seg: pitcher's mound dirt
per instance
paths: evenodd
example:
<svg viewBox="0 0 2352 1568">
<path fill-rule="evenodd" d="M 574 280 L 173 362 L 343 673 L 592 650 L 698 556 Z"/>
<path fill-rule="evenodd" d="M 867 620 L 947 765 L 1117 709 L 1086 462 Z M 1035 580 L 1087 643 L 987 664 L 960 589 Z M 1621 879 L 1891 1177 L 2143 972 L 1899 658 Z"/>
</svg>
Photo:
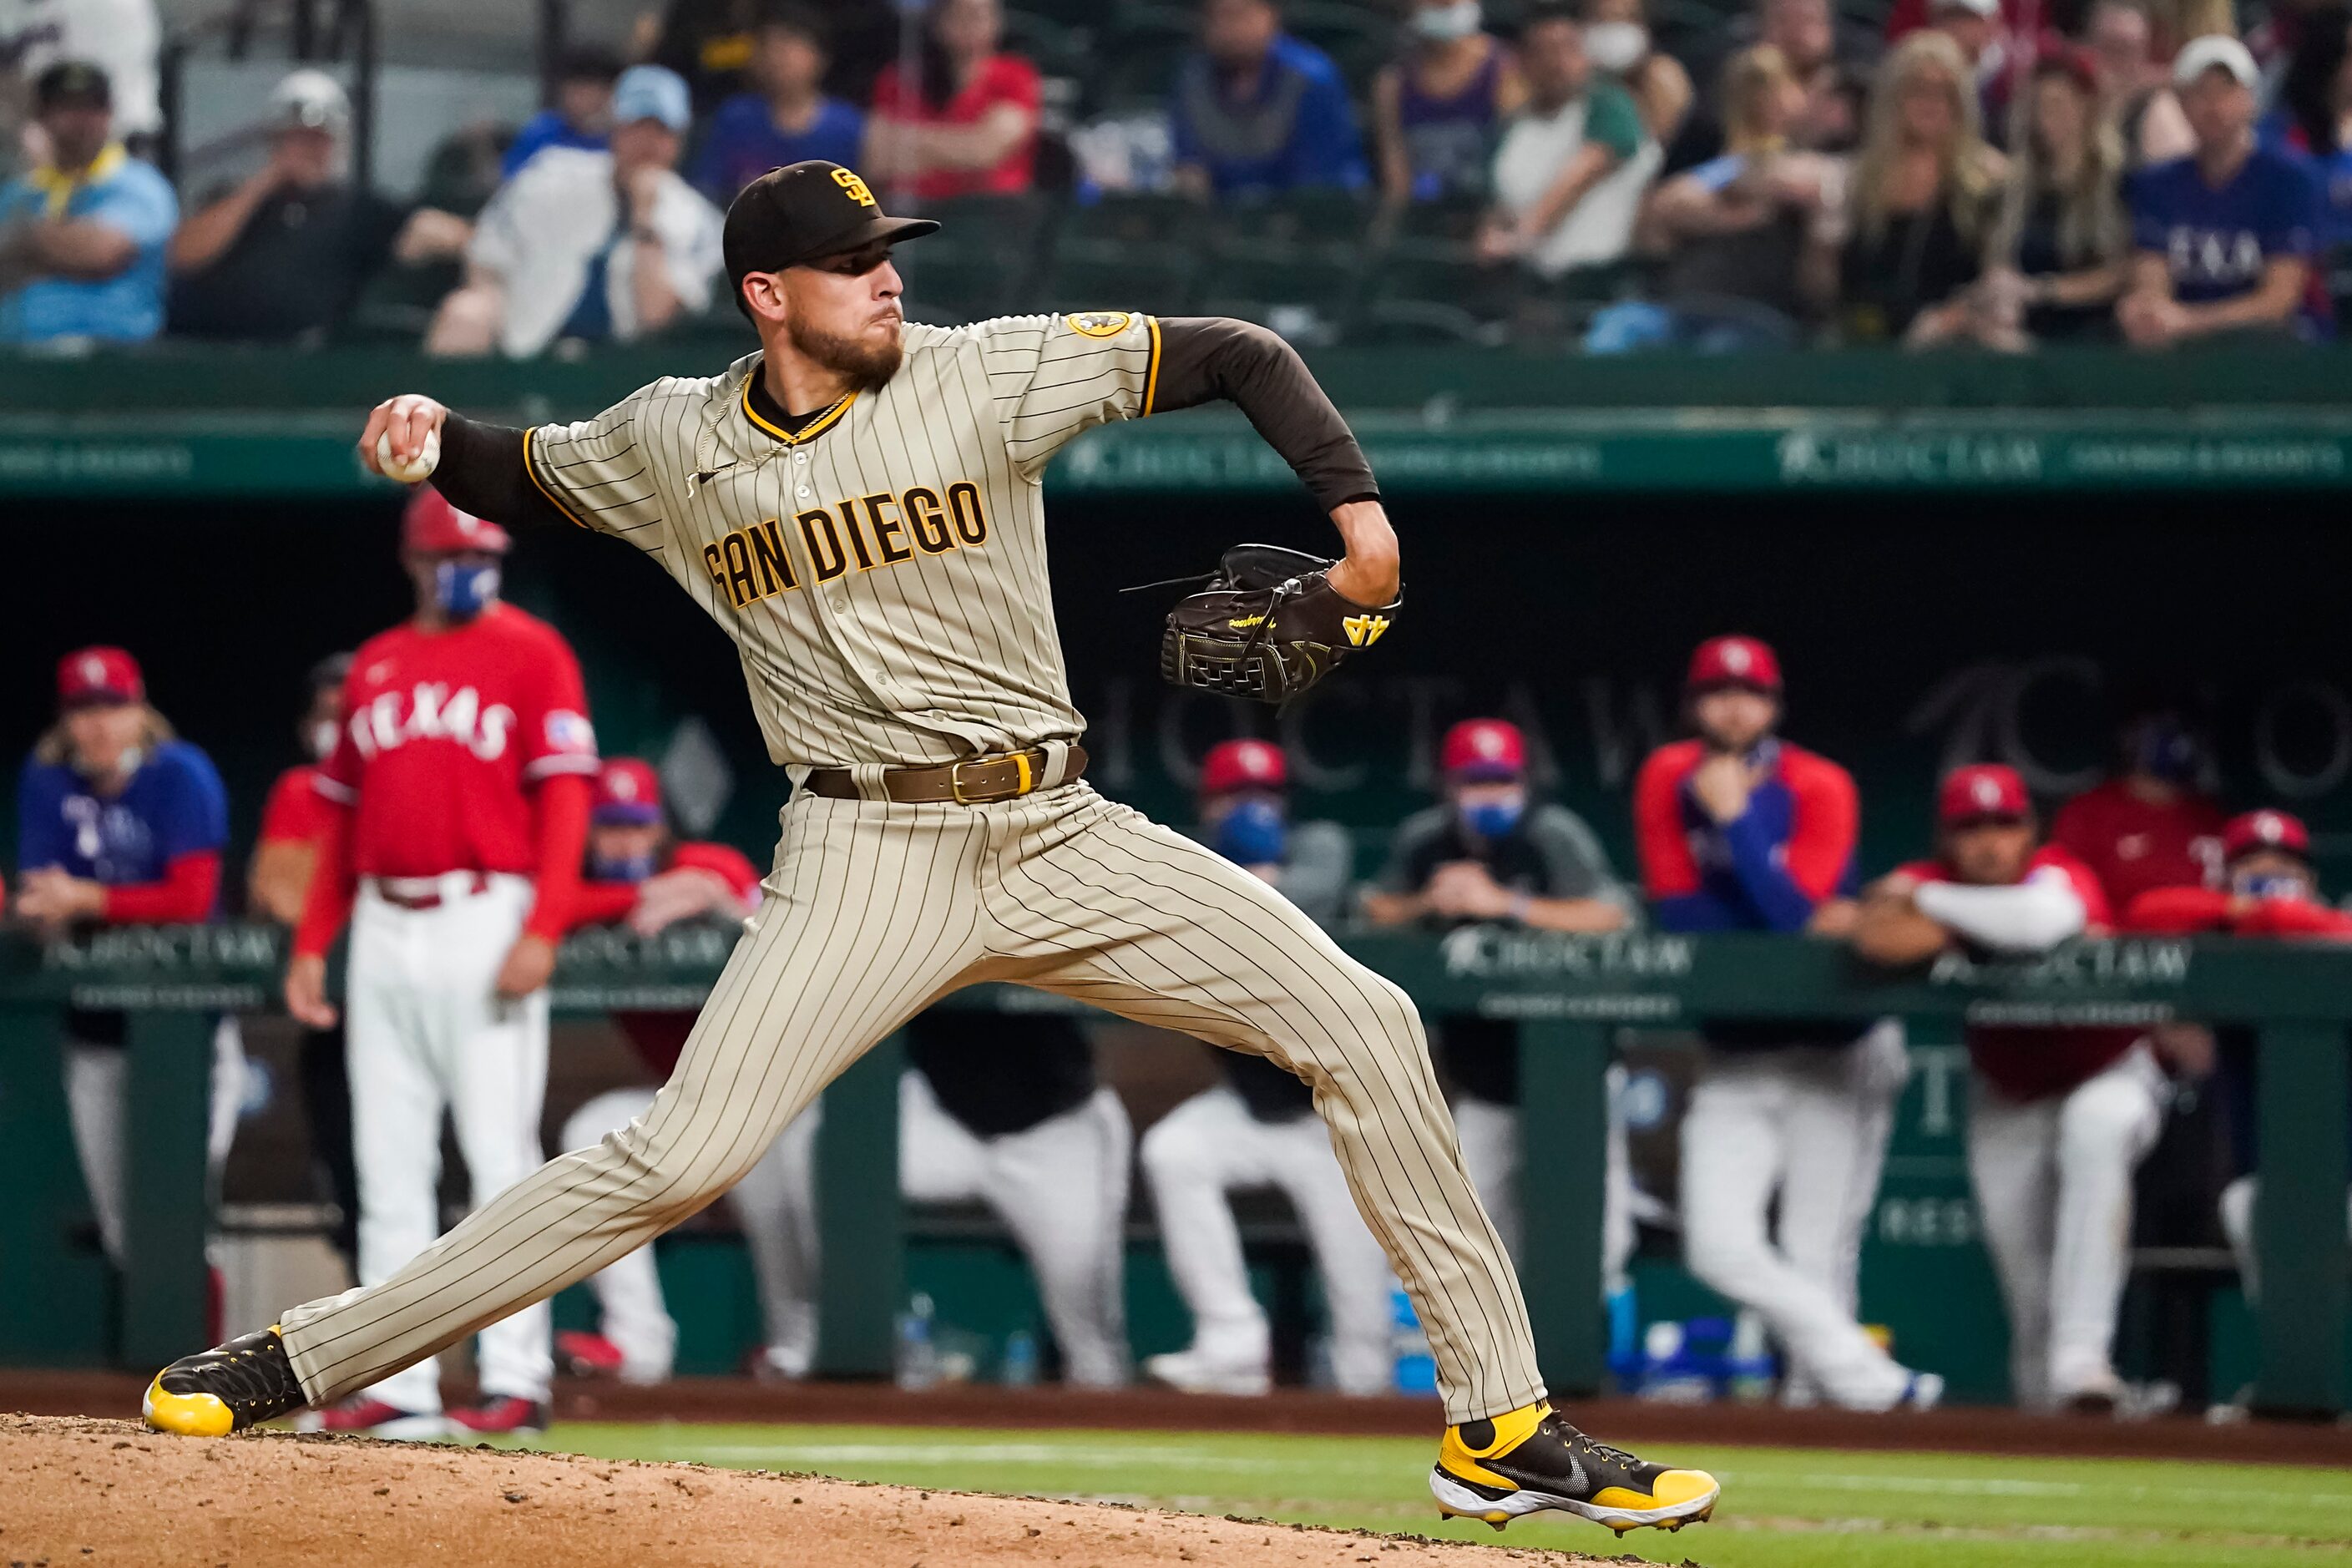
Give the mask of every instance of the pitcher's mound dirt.
<svg viewBox="0 0 2352 1568">
<path fill-rule="evenodd" d="M 272 1433 L 215 1440 L 163 1437 L 130 1422 L 0 1415 L 0 1563 L 63 1568 L 98 1564 L 410 1568 L 410 1564 L 561 1564 L 562 1568 L 909 1568 L 913 1565 L 1199 1563 L 1255 1568 L 1332 1568 L 1369 1563 L 1380 1568 L 1476 1568 L 1510 1562 L 1553 1568 L 1602 1559 L 1227 1521 L 1175 1513 L 858 1484 L 824 1479 Z"/>
</svg>

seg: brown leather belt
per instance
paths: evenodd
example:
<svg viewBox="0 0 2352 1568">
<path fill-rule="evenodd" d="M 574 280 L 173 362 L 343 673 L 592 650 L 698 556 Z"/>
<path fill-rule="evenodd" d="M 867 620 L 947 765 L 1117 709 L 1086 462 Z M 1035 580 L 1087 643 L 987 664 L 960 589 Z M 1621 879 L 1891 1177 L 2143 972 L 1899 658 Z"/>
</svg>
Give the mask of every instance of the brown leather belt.
<svg viewBox="0 0 2352 1568">
<path fill-rule="evenodd" d="M 1028 795 L 1043 785 L 1049 758 L 1042 747 L 1023 752 L 962 760 L 954 763 L 885 770 L 880 780 L 887 800 L 901 804 L 991 804 Z M 843 767 L 812 770 L 803 787 L 818 795 L 836 799 L 861 799 L 851 771 Z M 1082 746 L 1071 744 L 1060 784 L 1074 782 L 1082 774 L 1089 758 Z"/>
</svg>

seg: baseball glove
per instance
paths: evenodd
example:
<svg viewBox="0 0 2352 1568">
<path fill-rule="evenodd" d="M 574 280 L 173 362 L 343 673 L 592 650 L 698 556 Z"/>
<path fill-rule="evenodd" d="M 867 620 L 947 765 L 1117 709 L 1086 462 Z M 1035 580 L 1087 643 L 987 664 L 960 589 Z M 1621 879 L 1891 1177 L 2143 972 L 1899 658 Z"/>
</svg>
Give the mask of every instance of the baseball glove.
<svg viewBox="0 0 2352 1568">
<path fill-rule="evenodd" d="M 1356 651 L 1370 647 L 1389 628 L 1402 598 L 1371 609 L 1355 605 L 1329 587 L 1329 560 L 1272 545 L 1242 544 L 1224 552 L 1216 571 L 1203 578 L 1181 580 L 1202 584 L 1170 609 L 1161 644 L 1160 671 L 1171 684 L 1280 704 L 1309 689 Z"/>
</svg>

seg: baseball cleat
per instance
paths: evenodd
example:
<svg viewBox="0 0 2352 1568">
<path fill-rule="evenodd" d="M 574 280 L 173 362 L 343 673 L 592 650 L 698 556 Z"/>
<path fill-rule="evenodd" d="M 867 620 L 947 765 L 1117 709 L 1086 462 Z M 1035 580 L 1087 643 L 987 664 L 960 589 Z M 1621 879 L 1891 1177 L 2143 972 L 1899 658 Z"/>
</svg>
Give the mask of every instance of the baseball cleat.
<svg viewBox="0 0 2352 1568">
<path fill-rule="evenodd" d="M 1264 1362 L 1219 1362 L 1194 1350 L 1148 1356 L 1140 1365 L 1146 1378 L 1185 1393 L 1263 1396 L 1271 1390 L 1271 1375 Z"/>
<path fill-rule="evenodd" d="M 142 1398 L 142 1417 L 153 1430 L 183 1436 L 224 1436 L 302 1407 L 308 1401 L 287 1356 L 277 1324 L 174 1362 L 155 1375 Z"/>
<path fill-rule="evenodd" d="M 1933 1410 L 1941 1403 L 1946 1388 L 1945 1379 L 1939 1374 L 1929 1373 L 1913 1373 L 1895 1408 L 1921 1412 Z"/>
<path fill-rule="evenodd" d="M 553 1336 L 554 1352 L 559 1366 L 572 1376 L 617 1378 L 622 1375 L 626 1358 L 620 1347 L 604 1334 L 567 1330 Z"/>
<path fill-rule="evenodd" d="M 1721 1489 L 1706 1472 L 1658 1466 L 1591 1438 L 1557 1415 L 1546 1401 L 1497 1416 L 1448 1427 L 1430 1484 L 1443 1517 L 1475 1518 L 1500 1530 L 1512 1519 L 1549 1509 L 1569 1512 L 1612 1528 L 1619 1536 L 1637 1527 L 1657 1527 L 1672 1531 L 1711 1516 Z"/>
<path fill-rule="evenodd" d="M 537 1436 L 545 1431 L 549 1418 L 547 1404 L 512 1395 L 491 1396 L 477 1405 L 449 1411 L 447 1419 L 456 1426 L 475 1434 Z"/>
</svg>

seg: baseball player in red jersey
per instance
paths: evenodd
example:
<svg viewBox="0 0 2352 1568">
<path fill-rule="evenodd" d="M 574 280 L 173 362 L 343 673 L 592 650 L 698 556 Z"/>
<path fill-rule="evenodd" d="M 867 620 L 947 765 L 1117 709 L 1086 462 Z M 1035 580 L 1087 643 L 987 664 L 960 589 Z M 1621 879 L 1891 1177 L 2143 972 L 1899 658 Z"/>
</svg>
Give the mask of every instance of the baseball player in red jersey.
<svg viewBox="0 0 2352 1568">
<path fill-rule="evenodd" d="M 2157 1140 L 2166 1081 L 2139 1031 L 2117 1027 L 1970 1026 L 1966 1037 L 1974 1072 L 1969 1124 L 1969 1160 L 1983 1229 L 2010 1310 L 2012 1394 L 2022 1406 L 2113 1410 L 2123 1390 L 2110 1360 L 2116 1313 L 2125 1282 L 2135 1168 Z M 2039 954 L 2076 935 L 2102 933 L 2112 922 L 2106 896 L 2088 867 L 2063 847 L 2035 847 L 2036 822 L 2021 777 L 2007 766 L 1973 765 L 1955 770 L 1940 789 L 1937 858 L 1904 866 L 1869 889 L 1853 938 L 1862 955 L 1885 964 L 1915 964 L 1955 946 L 2011 957 Z"/>
<path fill-rule="evenodd" d="M 677 840 L 666 823 L 658 777 L 640 758 L 606 760 L 598 775 L 590 823 L 585 876 L 574 904 L 574 925 L 625 924 L 641 935 L 652 935 L 680 920 L 707 916 L 740 921 L 760 900 L 760 874 L 744 855 L 722 844 Z M 559 1333 L 555 1343 L 560 1359 L 574 1370 L 638 1384 L 660 1383 L 669 1377 L 675 1352 L 677 1327 L 667 1310 L 653 1250 L 649 1246 L 625 1255 L 589 1279 L 600 1309 L 600 1331 Z M 691 1013 L 625 1011 L 613 1016 L 657 1084 L 673 1072 L 695 1019 Z M 654 1101 L 654 1087 L 628 1087 L 593 1097 L 567 1120 L 561 1140 L 565 1148 L 584 1148 L 643 1115 Z M 795 1216 L 813 1226 L 813 1216 L 776 1215 L 763 1200 L 776 1185 L 756 1168 L 731 1193 L 757 1266 L 765 1250 L 786 1244 Z"/>
<path fill-rule="evenodd" d="M 2247 937 L 2352 942 L 2352 916 L 2324 903 L 2310 857 L 2310 833 L 2299 817 L 2266 808 L 2246 813 L 2229 821 L 2221 832 L 2224 885 L 2220 888 L 2163 888 L 2144 892 L 2129 905 L 2126 923 L 2132 930 L 2179 934 L 2223 933 Z M 2252 1027 L 2227 1025 L 2212 1031 L 2212 1056 L 2220 1095 L 2231 1129 L 2234 1174 L 2221 1194 L 2219 1212 L 2249 1299 L 2258 1294 L 2259 1281 L 2253 1241 L 2253 1210 L 2259 1189 L 2256 1099 L 2258 1046 Z M 2352 1195 L 2347 1196 L 2347 1226 L 2352 1228 Z"/>
<path fill-rule="evenodd" d="M 2204 750 L 2191 728 L 2168 709 L 2132 717 L 2120 731 L 2122 768 L 2116 776 L 2069 800 L 2053 818 L 2051 841 L 2087 864 L 2116 910 L 2127 910 L 2143 893 L 2157 888 L 2200 888 L 2217 884 L 2221 875 L 2223 809 L 2196 785 L 2204 763 Z"/>
<path fill-rule="evenodd" d="M 288 769 L 275 782 L 267 799 L 246 886 L 249 913 L 290 928 L 299 924 L 317 860 L 318 843 L 333 822 L 333 809 L 316 787 L 321 766 L 332 753 L 340 736 L 341 691 L 352 664 L 350 653 L 323 658 L 310 673 L 310 700 L 297 730 L 309 762 Z M 341 1215 L 331 1242 L 355 1274 L 359 1203 L 352 1151 L 352 1119 L 343 1035 L 340 1025 L 332 1029 L 303 1029 L 299 1049 L 300 1100 L 310 1135 L 311 1153 Z"/>
<path fill-rule="evenodd" d="M 477 1202 L 511 1184 L 544 1159 L 538 1135 L 548 1049 L 547 981 L 577 889 L 596 753 L 576 658 L 557 631 L 497 597 L 506 533 L 421 489 L 403 520 L 403 559 L 417 592 L 415 616 L 362 646 L 344 689 L 341 734 L 313 786 L 331 805 L 285 982 L 289 1012 L 315 1029 L 338 1020 L 324 994 L 326 953 L 348 916 L 351 921 L 346 1027 L 360 1194 L 359 1272 L 362 1287 L 385 1279 L 436 1240 L 441 1116 L 450 1113 Z M 481 1332 L 481 1405 L 448 1417 L 472 1431 L 527 1431 L 543 1427 L 551 1362 L 549 1311 L 542 1302 Z M 438 1436 L 445 1429 L 435 1363 L 425 1360 L 322 1415 L 323 1426 L 404 1437 Z"/>
</svg>

